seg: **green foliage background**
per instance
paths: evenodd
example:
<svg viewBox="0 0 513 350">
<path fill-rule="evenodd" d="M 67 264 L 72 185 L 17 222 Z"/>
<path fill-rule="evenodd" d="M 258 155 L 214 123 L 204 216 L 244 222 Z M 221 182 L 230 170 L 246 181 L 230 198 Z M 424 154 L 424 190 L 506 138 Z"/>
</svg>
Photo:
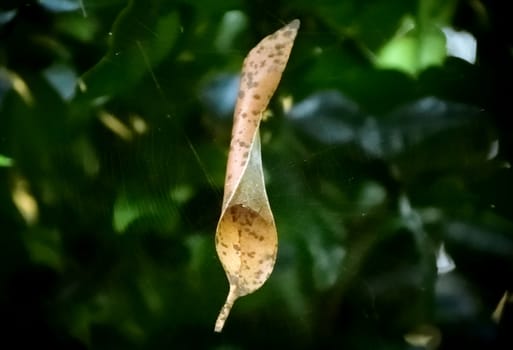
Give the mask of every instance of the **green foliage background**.
<svg viewBox="0 0 513 350">
<path fill-rule="evenodd" d="M 503 348 L 512 342 L 511 297 L 491 319 L 503 295 L 513 290 L 512 130 L 509 126 L 513 70 L 511 20 L 502 1 L 387 0 L 289 1 L 42 0 L 38 1 L 1 1 L 0 10 L 0 260 L 1 348 L 12 342 L 19 348 L 46 346 L 56 349 L 224 349 L 291 348 L 404 349 Z M 237 75 L 245 55 L 260 39 L 296 17 L 303 22 L 283 79 L 270 107 L 274 115 L 262 125 L 263 155 L 268 191 L 280 235 L 279 255 L 273 275 L 261 290 L 237 302 L 222 334 L 213 334 L 214 322 L 229 286 L 215 254 L 213 235 L 219 216 Z M 443 27 L 470 32 L 477 40 L 476 64 L 448 55 Z M 446 274 L 436 268 L 442 246 L 456 267 Z"/>
</svg>

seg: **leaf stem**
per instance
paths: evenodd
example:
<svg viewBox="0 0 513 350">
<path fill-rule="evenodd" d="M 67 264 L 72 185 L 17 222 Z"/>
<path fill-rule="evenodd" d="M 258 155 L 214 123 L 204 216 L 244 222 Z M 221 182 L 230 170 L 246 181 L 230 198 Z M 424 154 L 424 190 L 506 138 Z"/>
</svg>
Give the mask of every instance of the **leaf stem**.
<svg viewBox="0 0 513 350">
<path fill-rule="evenodd" d="M 224 326 L 224 324 L 229 315 L 231 309 L 235 301 L 238 297 L 237 287 L 235 285 L 231 284 L 230 283 L 230 287 L 228 295 L 226 300 L 225 303 L 221 309 L 215 324 L 215 328 L 214 331 L 217 332 L 221 332 Z"/>
</svg>

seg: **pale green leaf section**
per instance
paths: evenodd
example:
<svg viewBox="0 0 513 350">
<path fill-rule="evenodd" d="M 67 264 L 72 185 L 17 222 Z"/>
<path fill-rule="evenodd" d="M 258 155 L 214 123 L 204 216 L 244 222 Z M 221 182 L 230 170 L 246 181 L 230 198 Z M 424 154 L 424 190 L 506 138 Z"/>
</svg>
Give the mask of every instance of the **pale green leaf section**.
<svg viewBox="0 0 513 350">
<path fill-rule="evenodd" d="M 392 69 L 396 69 L 412 75 L 416 75 L 423 70 L 431 66 L 441 65 L 444 61 L 447 55 L 446 44 L 445 37 L 441 29 L 432 25 L 426 28 L 419 28 L 416 22 L 412 18 L 406 17 L 396 36 L 389 41 L 378 53 L 375 58 L 375 65 L 381 68 Z"/>
<path fill-rule="evenodd" d="M 13 160 L 10 158 L 6 156 L 0 154 L 0 167 L 11 167 L 13 164 Z"/>
</svg>

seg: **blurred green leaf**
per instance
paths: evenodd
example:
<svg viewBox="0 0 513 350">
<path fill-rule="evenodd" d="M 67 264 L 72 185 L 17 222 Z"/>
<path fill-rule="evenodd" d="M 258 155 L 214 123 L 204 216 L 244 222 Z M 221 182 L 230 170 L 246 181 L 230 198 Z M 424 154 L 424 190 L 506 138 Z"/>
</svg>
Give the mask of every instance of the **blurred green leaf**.
<svg viewBox="0 0 513 350">
<path fill-rule="evenodd" d="M 86 16 L 82 16 L 81 14 L 74 13 L 67 15 L 63 15 L 57 18 L 55 25 L 57 30 L 78 40 L 84 42 L 91 42 L 95 37 L 98 33 L 99 28 L 99 24 L 97 20 L 92 20 Z"/>
<path fill-rule="evenodd" d="M 375 59 L 376 65 L 381 68 L 397 69 L 413 75 L 417 75 L 421 71 L 432 65 L 441 65 L 447 55 L 445 41 L 445 37 L 441 29 L 433 26 L 426 28 L 418 29 L 411 18 L 405 18 L 399 32 L 394 38 L 381 48 Z"/>
<path fill-rule="evenodd" d="M 61 240 L 58 231 L 45 229 L 33 228 L 35 229 L 28 229 L 23 235 L 28 252 L 31 259 L 34 263 L 49 267 L 59 271 L 63 269 L 63 260 Z"/>
<path fill-rule="evenodd" d="M 159 232 L 173 232 L 177 223 L 176 210 L 177 212 L 177 204 L 171 195 L 162 194 L 158 196 L 136 195 L 137 191 L 132 191 L 128 193 L 121 192 L 115 202 L 113 209 L 113 227 L 116 232 L 121 233 L 125 232 L 131 225 L 141 225 L 146 229 L 155 230 Z M 187 190 L 183 188 L 182 192 Z M 185 192 L 185 196 L 189 196 Z"/>
<path fill-rule="evenodd" d="M 153 76 L 153 70 L 171 51 L 180 32 L 180 24 L 178 14 L 173 7 L 160 1 L 154 1 L 149 4 L 145 1 L 133 0 L 119 15 L 113 27 L 113 31 L 108 33 L 112 41 L 108 52 L 99 63 L 84 75 L 81 99 L 90 100 L 95 100 L 99 98 L 110 98 L 112 93 L 124 91 L 130 88 L 144 76 L 149 74 Z"/>
<path fill-rule="evenodd" d="M 10 158 L 4 155 L 1 155 L 0 153 L 0 167 L 9 167 L 13 165 L 13 160 Z"/>
</svg>

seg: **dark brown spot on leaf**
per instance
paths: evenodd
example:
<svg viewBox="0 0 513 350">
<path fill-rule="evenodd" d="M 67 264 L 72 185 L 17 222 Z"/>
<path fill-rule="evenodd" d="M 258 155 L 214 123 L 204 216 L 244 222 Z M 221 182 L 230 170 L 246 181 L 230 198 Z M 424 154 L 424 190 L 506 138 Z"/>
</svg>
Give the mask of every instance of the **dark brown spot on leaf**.
<svg viewBox="0 0 513 350">
<path fill-rule="evenodd" d="M 283 32 L 283 36 L 287 38 L 288 38 L 293 35 L 294 31 L 290 30 L 286 30 L 288 31 Z"/>
</svg>

